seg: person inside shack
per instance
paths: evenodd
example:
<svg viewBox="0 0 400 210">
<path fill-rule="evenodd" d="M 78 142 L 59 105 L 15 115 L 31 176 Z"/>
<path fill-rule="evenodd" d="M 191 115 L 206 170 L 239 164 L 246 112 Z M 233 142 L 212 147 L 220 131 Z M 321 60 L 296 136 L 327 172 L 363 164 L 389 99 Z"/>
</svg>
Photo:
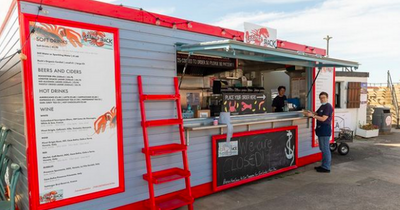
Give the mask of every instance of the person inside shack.
<svg viewBox="0 0 400 210">
<path fill-rule="evenodd" d="M 278 94 L 273 100 L 272 105 L 272 111 L 275 112 L 283 112 L 284 110 L 285 104 L 285 100 L 287 103 L 287 98 L 285 94 L 286 90 L 286 87 L 284 86 L 279 86 L 278 89 L 279 96 Z"/>
<path fill-rule="evenodd" d="M 321 104 L 319 108 L 316 113 L 310 112 L 312 111 L 307 111 L 305 114 L 309 117 L 315 118 L 317 122 L 315 132 L 318 138 L 319 147 L 322 153 L 322 162 L 321 166 L 315 167 L 317 172 L 325 173 L 329 173 L 331 169 L 331 157 L 330 144 L 330 140 L 332 133 L 332 119 L 333 109 L 332 105 L 328 101 L 328 93 L 324 92 L 319 93 L 319 97 Z"/>
</svg>

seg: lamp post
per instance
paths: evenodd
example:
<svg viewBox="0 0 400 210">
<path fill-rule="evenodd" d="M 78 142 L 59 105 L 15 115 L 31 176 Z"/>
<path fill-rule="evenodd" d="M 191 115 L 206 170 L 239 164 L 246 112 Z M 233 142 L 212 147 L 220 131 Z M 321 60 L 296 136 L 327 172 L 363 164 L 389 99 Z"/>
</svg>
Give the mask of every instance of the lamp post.
<svg viewBox="0 0 400 210">
<path fill-rule="evenodd" d="M 328 35 L 324 38 L 323 39 L 327 41 L 327 57 L 329 57 L 329 43 L 330 39 L 334 38 Z"/>
</svg>

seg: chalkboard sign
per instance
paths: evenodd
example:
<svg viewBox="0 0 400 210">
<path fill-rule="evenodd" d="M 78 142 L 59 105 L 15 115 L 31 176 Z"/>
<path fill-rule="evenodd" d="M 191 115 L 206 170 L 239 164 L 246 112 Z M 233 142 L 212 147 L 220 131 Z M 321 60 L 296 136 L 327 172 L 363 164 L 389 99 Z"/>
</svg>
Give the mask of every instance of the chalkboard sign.
<svg viewBox="0 0 400 210">
<path fill-rule="evenodd" d="M 216 191 L 232 187 L 295 168 L 297 159 L 297 126 L 279 128 L 239 133 L 235 133 L 229 144 L 226 141 L 226 135 L 213 136 L 213 186 Z"/>
<path fill-rule="evenodd" d="M 264 113 L 266 112 L 266 105 L 265 101 L 266 97 L 263 93 L 223 93 L 222 109 L 226 112 L 231 112 L 232 115 L 238 114 L 239 115 L 245 114 Z"/>
</svg>

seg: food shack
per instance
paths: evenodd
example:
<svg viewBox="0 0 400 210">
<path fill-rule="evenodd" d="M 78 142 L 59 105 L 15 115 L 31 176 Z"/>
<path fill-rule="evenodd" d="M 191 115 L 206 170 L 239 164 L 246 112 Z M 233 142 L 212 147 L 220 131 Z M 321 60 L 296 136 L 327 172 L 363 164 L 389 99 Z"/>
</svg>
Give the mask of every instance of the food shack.
<svg viewBox="0 0 400 210">
<path fill-rule="evenodd" d="M 302 116 L 302 109 L 316 110 L 319 105 L 318 94 L 322 91 L 328 92 L 334 105 L 335 67 L 358 67 L 359 63 L 325 57 L 325 50 L 277 39 L 276 30 L 247 23 L 243 32 L 116 5 L 86 0 L 75 1 L 19 0 L 13 2 L 5 21 L 0 30 L 0 66 L 1 124 L 11 130 L 6 141 L 12 145 L 8 155 L 11 160 L 21 165 L 22 171 L 16 190 L 16 201 L 20 210 L 65 209 L 87 210 L 112 209 L 173 209 L 188 205 L 191 210 L 194 199 L 318 161 L 322 158 L 313 132 L 315 122 Z M 286 86 L 285 112 L 272 112 L 272 100 L 276 97 L 278 86 Z"/>
</svg>

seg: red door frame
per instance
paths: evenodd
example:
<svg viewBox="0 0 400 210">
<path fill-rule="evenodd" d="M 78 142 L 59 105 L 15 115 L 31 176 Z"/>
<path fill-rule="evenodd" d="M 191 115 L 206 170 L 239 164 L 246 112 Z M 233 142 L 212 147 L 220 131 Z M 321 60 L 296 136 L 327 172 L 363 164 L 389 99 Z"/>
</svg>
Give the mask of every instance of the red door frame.
<svg viewBox="0 0 400 210">
<path fill-rule="evenodd" d="M 27 160 L 30 210 L 39 210 L 55 208 L 97 198 L 112 195 L 118 193 L 124 192 L 125 188 L 124 175 L 123 145 L 122 124 L 122 116 L 120 67 L 119 36 L 119 30 L 115 28 L 101 26 L 58 19 L 46 17 L 27 14 L 24 14 L 19 11 L 19 16 L 21 40 L 21 47 L 23 46 L 22 52 L 27 56 L 27 60 L 23 60 L 23 77 L 24 99 L 26 117 L 27 153 Z M 117 114 L 117 128 L 118 150 L 119 182 L 119 187 L 70 198 L 50 203 L 40 204 L 39 197 L 38 171 L 36 142 L 35 123 L 32 70 L 31 49 L 29 38 L 29 21 L 36 21 L 87 29 L 96 30 L 112 33 L 114 34 L 115 81 Z"/>
<path fill-rule="evenodd" d="M 232 137 L 237 137 L 254 135 L 277 132 L 288 130 L 295 130 L 296 134 L 295 143 L 295 165 L 277 170 L 269 173 L 258 176 L 243 180 L 233 183 L 221 186 L 217 186 L 217 150 L 216 152 L 217 146 L 217 140 L 226 139 L 226 134 L 212 136 L 212 170 L 213 182 L 212 180 L 213 187 L 213 191 L 215 192 L 227 189 L 247 183 L 264 178 L 287 171 L 298 168 L 298 126 L 287 126 L 289 127 L 274 128 L 270 129 L 250 131 L 244 132 L 234 133 Z"/>
<path fill-rule="evenodd" d="M 334 136 L 335 132 L 334 128 L 335 110 L 335 86 L 336 78 L 335 80 L 336 74 L 336 70 L 334 66 L 333 68 L 333 89 L 332 93 L 328 93 L 332 99 L 332 106 L 333 110 L 332 117 L 332 134 L 330 142 L 333 143 L 334 141 Z M 312 119 L 312 147 L 316 147 L 320 146 L 316 142 L 315 133 L 316 121 L 315 119 Z M 314 86 L 312 88 L 312 93 L 313 91 L 312 98 L 312 107 L 314 113 L 316 110 L 316 106 L 315 104 L 317 99 L 316 92 L 315 83 Z M 313 68 L 312 70 L 313 80 L 315 79 L 316 75 L 317 68 Z"/>
</svg>

